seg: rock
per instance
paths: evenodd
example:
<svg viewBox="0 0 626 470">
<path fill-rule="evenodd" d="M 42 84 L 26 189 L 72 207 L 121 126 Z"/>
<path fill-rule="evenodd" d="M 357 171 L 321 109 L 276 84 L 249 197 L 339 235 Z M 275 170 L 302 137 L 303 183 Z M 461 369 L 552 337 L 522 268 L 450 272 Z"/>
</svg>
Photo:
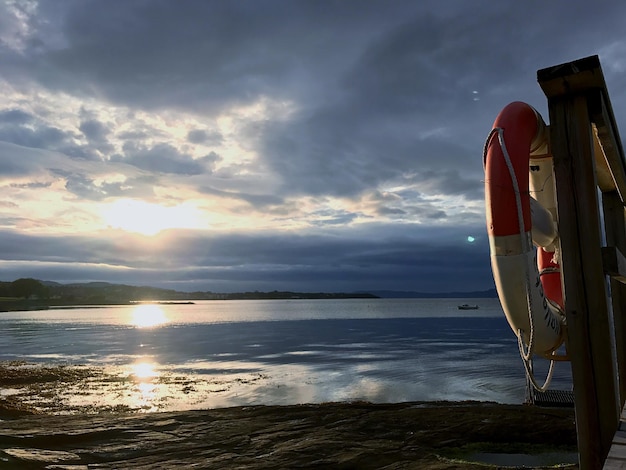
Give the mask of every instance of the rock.
<svg viewBox="0 0 626 470">
<path fill-rule="evenodd" d="M 576 451 L 576 435 L 573 410 L 474 402 L 468 403 L 407 403 L 395 404 L 339 403 L 291 406 L 256 406 L 193 411 L 138 414 L 110 414 L 58 416 L 44 415 L 23 416 L 13 420 L 0 421 L 0 447 L 4 453 L 2 459 L 18 468 L 38 455 L 47 463 L 71 465 L 57 468 L 91 468 L 176 469 L 192 467 L 211 469 L 236 468 L 251 469 L 339 468 L 348 469 L 418 469 L 422 470 L 479 468 L 466 457 L 484 452 L 511 454 Z"/>
<path fill-rule="evenodd" d="M 69 452 L 29 448 L 9 448 L 1 450 L 3 451 L 1 452 L 16 461 L 31 462 L 54 463 L 69 461 L 80 461 L 80 458 L 77 454 Z"/>
</svg>

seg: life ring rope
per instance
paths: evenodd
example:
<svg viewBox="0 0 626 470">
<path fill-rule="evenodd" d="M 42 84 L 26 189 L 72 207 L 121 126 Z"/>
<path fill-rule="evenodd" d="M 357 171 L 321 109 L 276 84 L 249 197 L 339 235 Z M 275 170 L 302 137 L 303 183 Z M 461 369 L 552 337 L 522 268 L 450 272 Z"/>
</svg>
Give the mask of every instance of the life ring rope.
<svg viewBox="0 0 626 470">
<path fill-rule="evenodd" d="M 550 366 L 544 384 L 540 386 L 536 380 L 534 374 L 532 367 L 532 358 L 534 351 L 534 340 L 535 332 L 534 317 L 532 313 L 532 305 L 530 289 L 530 274 L 525 266 L 524 273 L 526 282 L 525 287 L 526 298 L 529 320 L 529 341 L 527 351 L 524 350 L 523 332 L 521 328 L 516 331 L 518 343 L 519 352 L 525 367 L 526 375 L 535 389 L 541 392 L 545 391 L 548 387 L 551 381 L 553 374 L 555 359 L 550 359 Z M 521 239 L 521 245 L 525 252 L 533 248 L 529 244 L 524 227 L 522 204 L 518 182 L 509 153 L 507 149 L 504 137 L 504 128 L 496 127 L 491 130 L 486 140 L 483 151 L 483 166 L 485 166 L 487 157 L 488 148 L 494 135 L 498 135 L 498 142 L 502 151 L 503 156 L 511 178 L 516 203 L 519 228 L 519 232 Z"/>
<path fill-rule="evenodd" d="M 554 367 L 556 360 L 551 358 L 549 368 L 544 383 L 541 387 L 536 380 L 532 366 L 532 358 L 525 359 L 522 352 L 523 345 L 523 341 L 521 339 L 521 329 L 518 332 L 518 344 L 520 348 L 520 353 L 522 357 L 524 366 L 525 367 L 526 375 L 533 386 L 537 391 L 542 392 L 546 391 L 550 385 L 554 370 Z"/>
</svg>

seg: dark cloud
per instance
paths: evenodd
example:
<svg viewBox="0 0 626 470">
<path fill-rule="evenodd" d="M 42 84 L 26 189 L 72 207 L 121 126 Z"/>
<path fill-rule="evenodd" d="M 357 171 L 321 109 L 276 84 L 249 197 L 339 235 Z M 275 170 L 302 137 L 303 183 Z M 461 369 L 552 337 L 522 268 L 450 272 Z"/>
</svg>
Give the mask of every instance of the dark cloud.
<svg viewBox="0 0 626 470">
<path fill-rule="evenodd" d="M 201 158 L 195 159 L 190 155 L 179 152 L 176 148 L 167 143 L 161 143 L 148 147 L 127 141 L 124 147 L 125 155 L 116 154 L 111 157 L 111 162 L 123 162 L 143 170 L 159 173 L 187 175 L 197 175 L 210 172 L 212 166 L 216 160 L 216 154 L 211 154 Z"/>
<path fill-rule="evenodd" d="M 105 140 L 110 131 L 109 127 L 98 121 L 93 119 L 89 120 L 81 121 L 79 128 L 82 133 L 91 141 L 100 142 Z"/>
<path fill-rule="evenodd" d="M 71 129 L 65 129 L 51 125 L 39 117 L 16 108 L 0 111 L 0 141 L 24 147 L 56 151 L 78 160 L 101 160 L 100 151 L 111 151 L 112 147 L 104 140 L 95 138 L 95 124 L 90 121 L 86 123 L 84 128 L 93 135 L 92 146 L 80 145 L 77 141 L 79 135 Z M 81 124 L 81 132 L 83 127 Z"/>
<path fill-rule="evenodd" d="M 26 176 L 30 176 L 34 178 L 40 175 L 43 162 L 45 157 L 42 152 L 36 149 L 25 148 L 14 144 L 0 141 L 0 171 L 5 177 L 12 176 L 21 177 Z"/>
<path fill-rule="evenodd" d="M 430 194 L 463 195 L 469 200 L 476 200 L 484 198 L 484 188 L 481 180 L 463 177 L 455 167 L 451 165 L 450 169 L 444 169 L 417 171 L 412 175 L 403 179 L 408 183 L 414 183 L 419 184 L 423 191 Z"/>
<path fill-rule="evenodd" d="M 219 2 L 189 1 L 183 8 L 169 1 L 140 1 L 105 3 L 94 1 L 64 3 L 61 8 L 43 3 L 39 7 L 42 15 L 58 17 L 60 8 L 64 16 L 58 23 L 63 35 L 63 47 L 51 47 L 36 56 L 39 62 L 31 64 L 41 83 L 57 89 L 91 91 L 88 87 L 96 86 L 112 100 L 150 107 L 158 106 L 193 107 L 211 105 L 218 108 L 227 104 L 247 102 L 252 97 L 281 90 L 287 93 L 298 93 L 294 82 L 318 70 L 343 63 L 340 51 L 373 34 L 374 28 L 397 21 L 398 10 L 407 10 L 407 5 L 386 6 L 381 10 L 372 2 L 365 2 L 356 9 L 342 2 L 241 1 Z M 314 34 L 310 34 L 310 25 L 315 25 Z M 369 14 L 377 9 L 376 16 Z"/>
<path fill-rule="evenodd" d="M 0 123 L 6 123 L 16 125 L 23 125 L 34 120 L 34 117 L 30 114 L 20 109 L 8 109 L 0 111 Z"/>
<path fill-rule="evenodd" d="M 219 197 L 244 201 L 254 207 L 267 210 L 273 206 L 281 206 L 285 201 L 279 196 L 264 194 L 253 194 L 240 191 L 226 191 L 203 185 L 197 189 L 202 193 L 208 195 L 214 195 Z"/>
<path fill-rule="evenodd" d="M 65 188 L 71 193 L 81 198 L 98 201 L 103 199 L 106 197 L 106 193 L 104 189 L 99 187 L 95 184 L 93 179 L 83 174 L 73 174 L 75 173 L 57 171 L 58 175 L 63 177 L 66 181 Z"/>
<path fill-rule="evenodd" d="M 56 150 L 66 155 L 72 159 L 76 160 L 95 161 L 101 161 L 102 159 L 101 153 L 98 150 L 98 148 L 90 146 L 84 145 L 69 144 L 67 145 L 59 146 Z M 106 146 L 105 149 L 110 149 L 110 147 Z"/>
<path fill-rule="evenodd" d="M 123 140 L 143 140 L 149 138 L 153 134 L 146 130 L 134 130 L 132 131 L 127 131 L 121 132 L 116 136 Z"/>
<path fill-rule="evenodd" d="M 0 126 L 0 140 L 22 146 L 43 149 L 56 149 L 73 138 L 73 136 L 55 127 L 40 123 L 28 126 L 21 122 L 17 123 L 15 121 Z"/>
<path fill-rule="evenodd" d="M 82 172 L 75 172 L 57 168 L 49 170 L 51 174 L 64 180 L 66 190 L 72 195 L 85 200 L 94 201 L 101 201 L 109 198 L 122 197 L 133 197 L 151 199 L 154 195 L 154 185 L 158 184 L 158 179 L 151 175 L 129 177 L 120 182 L 106 182 L 98 181 L 93 177 Z"/>
<path fill-rule="evenodd" d="M 199 144 L 218 145 L 223 141 L 223 137 L 219 131 L 215 130 L 209 131 L 202 129 L 195 129 L 188 132 L 187 137 L 187 141 L 194 144 Z"/>
<path fill-rule="evenodd" d="M 537 68 L 597 52 L 600 46 L 619 39 L 617 14 L 607 15 L 579 0 L 566 8 L 534 2 L 523 6 L 502 4 L 455 2 L 442 6 L 436 2 L 395 2 L 381 6 L 379 2 L 361 1 L 358 9 L 346 2 L 294 2 L 274 0 L 218 2 L 188 1 L 184 9 L 170 1 L 69 2 L 53 8 L 45 3 L 39 6 L 42 16 L 57 19 L 64 47 L 48 47 L 33 56 L 38 61 L 22 65 L 44 85 L 57 90 L 92 92 L 94 88 L 114 102 L 146 108 L 179 108 L 210 116 L 226 106 L 248 103 L 264 96 L 296 102 L 301 112 L 287 122 L 263 121 L 250 136 L 272 169 L 282 175 L 286 185 L 283 191 L 351 196 L 412 168 L 431 172 L 442 166 L 463 165 L 475 182 L 480 176 L 479 154 L 483 138 L 498 109 L 508 100 L 541 97 L 534 77 Z M 554 33 L 564 17 L 580 18 L 575 48 L 568 35 Z M 191 143 L 204 143 L 220 137 L 196 128 L 187 135 Z M 446 129 L 445 138 L 422 138 L 434 129 Z M 149 169 L 158 165 L 137 156 L 138 167 Z M 165 164 L 161 171 L 176 172 L 175 165 Z M 450 191 L 463 191 L 464 182 L 459 186 L 449 186 Z M 187 167 L 181 171 L 194 173 L 200 169 Z M 612 1 L 612 8 L 625 9 L 622 5 Z M 476 198 L 470 187 L 467 198 Z"/>
<path fill-rule="evenodd" d="M 331 291 L 373 289 L 440 291 L 484 288 L 491 285 L 491 272 L 483 260 L 487 253 L 486 239 L 469 245 L 462 232 L 452 236 L 437 229 L 427 229 L 427 236 L 409 226 L 395 235 L 388 235 L 388 227 L 378 227 L 358 233 L 347 233 L 339 237 L 331 234 L 302 236 L 277 233 L 216 235 L 212 236 L 191 232 L 181 233 L 166 250 L 156 253 L 145 237 L 133 236 L 119 232 L 101 239 L 90 236 L 43 236 L 25 235 L 4 231 L 0 237 L 0 249 L 10 261 L 22 263 L 21 274 L 39 277 L 54 272 L 56 281 L 69 282 L 78 279 L 75 263 L 86 263 L 83 278 L 135 283 L 141 278 L 162 285 L 178 282 L 207 290 L 233 291 L 244 287 L 252 289 L 303 290 L 314 291 L 320 289 Z M 167 243 L 172 234 L 164 231 L 154 243 Z M 4 267 L 0 272 L 0 277 L 5 278 L 10 273 Z M 374 233 L 387 233 L 384 238 L 375 237 Z M 38 265 L 27 268 L 30 261 Z M 46 268 L 45 263 L 56 263 Z M 463 227 L 474 230 L 478 227 Z"/>
<path fill-rule="evenodd" d="M 88 119 L 81 122 L 79 126 L 80 131 L 83 133 L 88 140 L 91 148 L 95 149 L 100 152 L 100 155 L 107 156 L 114 152 L 115 149 L 113 145 L 109 142 L 108 137 L 111 133 L 111 129 L 106 125 L 95 119 Z"/>
<path fill-rule="evenodd" d="M 349 224 L 358 218 L 363 216 L 363 214 L 344 210 L 340 210 L 324 209 L 326 210 L 314 211 L 311 216 L 310 224 L 316 226 L 322 226 L 322 227 L 331 225 L 340 226 Z"/>
</svg>

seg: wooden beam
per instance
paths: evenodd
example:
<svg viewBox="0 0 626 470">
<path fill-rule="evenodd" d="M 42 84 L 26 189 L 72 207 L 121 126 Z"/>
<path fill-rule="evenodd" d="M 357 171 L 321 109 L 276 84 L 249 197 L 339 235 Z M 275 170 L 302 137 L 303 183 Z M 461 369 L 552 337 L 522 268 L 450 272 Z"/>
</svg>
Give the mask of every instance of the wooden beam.
<svg viewBox="0 0 626 470">
<path fill-rule="evenodd" d="M 590 117 L 597 129 L 597 134 L 606 162 L 599 162 L 600 182 L 601 187 L 608 187 L 610 191 L 616 186 L 622 202 L 626 202 L 626 162 L 624 158 L 624 152 L 610 101 L 606 84 L 598 55 L 589 57 L 539 70 L 537 74 L 538 82 L 548 99 L 577 94 L 585 94 L 589 96 Z M 605 172 L 609 167 L 613 184 L 604 178 Z"/>
<path fill-rule="evenodd" d="M 557 194 L 558 223 L 562 258 L 562 273 L 568 334 L 567 347 L 570 354 L 574 389 L 580 470 L 600 469 L 609 451 L 616 428 L 619 414 L 616 384 L 616 374 L 601 249 L 602 243 L 594 163 L 594 145 L 587 98 L 580 94 L 556 95 L 548 100 L 550 116 L 550 130 Z M 583 86 L 576 80 L 577 86 Z"/>
<path fill-rule="evenodd" d="M 611 449 L 603 467 L 603 470 L 626 470 L 626 409 L 623 409 L 618 429 L 614 437 Z"/>
<path fill-rule="evenodd" d="M 626 284 L 626 259 L 620 251 L 620 250 L 613 246 L 602 247 L 602 256 L 605 273 L 621 283 Z"/>
<path fill-rule="evenodd" d="M 610 169 L 605 152 L 601 144 L 597 128 L 594 124 L 593 128 L 594 142 L 594 150 L 596 173 L 599 188 L 603 192 L 608 192 L 615 191 L 617 187 Z"/>
<path fill-rule="evenodd" d="M 537 73 L 537 79 L 541 87 L 548 99 L 581 92 L 585 92 L 592 88 L 604 89 L 606 86 L 598 55 L 594 55 L 589 57 L 539 70 Z"/>
<path fill-rule="evenodd" d="M 606 273 L 607 268 L 622 277 L 621 281 L 618 277 L 612 277 L 610 283 L 613 312 L 613 319 L 615 334 L 615 346 L 617 363 L 620 407 L 624 407 L 626 400 L 626 278 L 626 260 L 623 255 L 626 250 L 626 211 L 616 191 L 602 193 L 602 203 L 604 215 L 606 243 L 612 248 L 603 247 L 603 262 Z M 605 251 L 609 249 L 614 251 L 610 261 L 616 269 L 606 264 Z"/>
<path fill-rule="evenodd" d="M 605 91 L 595 91 L 589 93 L 589 101 L 592 105 L 591 110 L 591 117 L 596 127 L 599 142 L 606 160 L 606 164 L 612 176 L 616 188 L 622 202 L 626 202 L 626 162 L 624 158 L 624 152 L 612 108 Z"/>
</svg>

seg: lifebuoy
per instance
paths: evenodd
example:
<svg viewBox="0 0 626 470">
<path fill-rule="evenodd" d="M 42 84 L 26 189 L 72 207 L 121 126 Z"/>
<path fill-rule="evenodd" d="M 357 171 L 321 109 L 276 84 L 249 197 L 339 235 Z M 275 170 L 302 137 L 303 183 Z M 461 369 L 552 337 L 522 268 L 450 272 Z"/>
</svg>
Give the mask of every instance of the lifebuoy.
<svg viewBox="0 0 626 470">
<path fill-rule="evenodd" d="M 499 298 L 508 322 L 520 341 L 528 348 L 528 357 L 535 353 L 550 358 L 564 341 L 564 328 L 563 301 L 558 254 L 558 236 L 556 228 L 556 202 L 552 158 L 549 152 L 547 128 L 539 113 L 527 103 L 512 102 L 498 114 L 486 143 L 484 151 L 486 219 L 490 246 L 492 270 Z"/>
</svg>

